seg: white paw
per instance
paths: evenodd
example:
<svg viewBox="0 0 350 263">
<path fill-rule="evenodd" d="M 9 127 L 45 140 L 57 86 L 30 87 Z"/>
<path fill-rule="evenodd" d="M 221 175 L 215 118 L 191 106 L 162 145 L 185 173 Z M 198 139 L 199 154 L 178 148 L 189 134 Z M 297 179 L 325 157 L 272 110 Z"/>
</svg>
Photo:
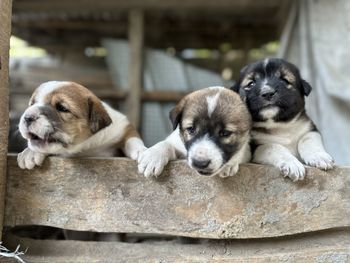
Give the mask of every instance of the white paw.
<svg viewBox="0 0 350 263">
<path fill-rule="evenodd" d="M 28 148 L 27 147 L 24 151 L 18 154 L 17 159 L 18 164 L 21 169 L 32 169 L 36 166 L 40 166 L 43 162 L 46 156 L 46 155 L 41 153 L 35 152 L 31 150 Z"/>
<path fill-rule="evenodd" d="M 124 147 L 124 152 L 126 156 L 134 160 L 138 160 L 139 157 L 141 153 L 147 149 L 144 145 L 143 141 L 140 138 L 136 137 L 132 137 L 127 140 Z"/>
<path fill-rule="evenodd" d="M 291 159 L 284 161 L 279 165 L 278 166 L 283 175 L 290 178 L 294 181 L 303 180 L 305 177 L 305 169 L 302 163 L 300 162 L 295 158 L 293 159 Z"/>
<path fill-rule="evenodd" d="M 147 149 L 140 154 L 138 160 L 138 171 L 146 177 L 150 177 L 154 176 L 155 177 L 159 176 L 162 172 L 164 168 L 170 160 L 175 158 L 175 152 L 170 148 L 168 144 L 164 142 L 160 142 L 152 147 Z"/>
<path fill-rule="evenodd" d="M 143 146 L 141 146 L 137 148 L 132 150 L 130 153 L 130 158 L 137 161 L 142 153 L 146 150 L 147 150 L 147 147 Z"/>
<path fill-rule="evenodd" d="M 328 170 L 333 168 L 334 166 L 334 161 L 332 157 L 327 153 L 324 151 L 318 151 L 303 157 L 303 159 L 306 165 L 307 165 L 318 168 L 324 170 Z"/>
<path fill-rule="evenodd" d="M 219 177 L 224 178 L 236 175 L 239 169 L 239 164 L 225 164 L 221 172 L 219 173 Z"/>
</svg>

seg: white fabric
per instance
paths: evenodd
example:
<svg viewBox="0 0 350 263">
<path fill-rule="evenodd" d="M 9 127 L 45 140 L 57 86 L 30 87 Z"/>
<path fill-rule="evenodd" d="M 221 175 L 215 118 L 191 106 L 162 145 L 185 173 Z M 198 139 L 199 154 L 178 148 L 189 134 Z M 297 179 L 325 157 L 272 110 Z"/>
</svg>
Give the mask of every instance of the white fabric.
<svg viewBox="0 0 350 263">
<path fill-rule="evenodd" d="M 298 0 L 296 6 L 292 10 L 286 27 L 281 39 L 281 49 L 279 55 L 296 64 L 301 70 L 302 77 L 310 83 L 313 89 L 306 102 L 307 112 L 316 124 L 323 136 L 325 146 L 328 151 L 335 159 L 338 165 L 350 165 L 350 44 L 350 1 L 346 0 L 337 0 L 333 1 L 325 0 Z"/>
</svg>

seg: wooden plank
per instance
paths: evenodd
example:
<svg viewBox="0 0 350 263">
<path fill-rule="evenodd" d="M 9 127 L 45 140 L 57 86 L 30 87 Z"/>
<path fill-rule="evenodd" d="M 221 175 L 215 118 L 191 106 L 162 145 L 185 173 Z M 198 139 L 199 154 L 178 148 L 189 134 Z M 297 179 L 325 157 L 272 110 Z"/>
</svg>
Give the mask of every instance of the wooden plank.
<svg viewBox="0 0 350 263">
<path fill-rule="evenodd" d="M 90 242 L 68 241 L 37 240 L 13 238 L 14 237 L 5 239 L 5 245 L 14 250 L 19 243 L 22 249 L 28 248 L 26 255 L 22 258 L 29 262 L 44 263 L 48 262 L 53 263 L 75 262 L 73 263 L 98 262 L 104 263 L 121 262 L 228 262 L 232 263 L 251 262 L 311 262 L 324 263 L 329 262 L 344 263 L 350 261 L 350 233 L 348 229 L 347 231 L 338 231 L 277 239 L 261 240 L 248 240 L 243 242 L 239 240 L 226 241 L 206 240 L 199 244 L 183 244 L 173 241 L 150 242 L 140 243 L 102 242 Z"/>
<path fill-rule="evenodd" d="M 169 0 L 165 1 L 145 0 L 138 0 L 120 1 L 108 0 L 100 1 L 98 5 L 92 0 L 85 0 L 73 1 L 65 0 L 49 2 L 45 0 L 16 0 L 14 7 L 14 12 L 33 11 L 48 12 L 53 13 L 63 11 L 71 12 L 96 11 L 110 11 L 111 9 L 124 10 L 136 9 L 161 10 L 233 10 L 238 13 L 239 13 L 245 10 L 254 10 L 274 8 L 278 7 L 282 2 L 287 0 L 267 0 L 263 1 L 245 0 L 218 0 L 214 1 L 208 0 L 191 0 L 183 1 Z"/>
<path fill-rule="evenodd" d="M 130 121 L 134 126 L 134 127 L 138 128 L 140 123 L 141 105 L 141 98 L 143 75 L 143 51 L 144 29 L 144 23 L 143 12 L 140 10 L 133 10 L 129 12 L 129 27 L 128 31 L 129 47 L 129 54 L 128 77 L 128 94 L 125 105 L 127 111 L 127 115 Z"/>
<path fill-rule="evenodd" d="M 1 238 L 3 223 L 4 211 L 5 193 L 6 178 L 7 156 L 8 138 L 9 126 L 9 43 L 11 31 L 11 24 L 12 0 L 0 0 L 0 24 L 1 22 L 0 31 L 0 125 L 1 123 L 0 130 L 0 240 Z"/>
<path fill-rule="evenodd" d="M 54 157 L 48 158 L 42 167 L 29 171 L 18 169 L 15 156 L 9 156 L 8 161 L 8 175 L 5 226 L 24 225 L 44 225 L 76 230 L 103 232 L 125 232 L 152 233 L 209 238 L 258 238 L 282 236 L 305 232 L 350 226 L 350 167 L 336 168 L 328 173 L 314 168 L 307 168 L 307 176 L 305 180 L 297 183 L 281 176 L 278 170 L 272 167 L 252 164 L 243 165 L 236 176 L 224 179 L 218 177 L 210 178 L 196 175 L 183 161 L 172 162 L 166 168 L 162 176 L 156 180 L 147 179 L 137 173 L 137 168 L 134 161 L 124 158 L 96 159 L 69 159 Z"/>
</svg>

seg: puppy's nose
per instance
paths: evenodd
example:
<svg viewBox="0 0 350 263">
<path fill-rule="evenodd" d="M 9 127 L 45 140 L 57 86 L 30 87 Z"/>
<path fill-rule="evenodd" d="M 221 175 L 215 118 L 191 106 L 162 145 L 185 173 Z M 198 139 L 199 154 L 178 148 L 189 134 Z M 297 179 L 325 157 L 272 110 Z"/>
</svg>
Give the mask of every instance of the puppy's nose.
<svg viewBox="0 0 350 263">
<path fill-rule="evenodd" d="M 193 166 L 197 167 L 195 168 L 203 169 L 208 167 L 210 163 L 210 160 L 202 160 L 192 159 L 192 162 Z"/>
<path fill-rule="evenodd" d="M 29 125 L 37 119 L 38 118 L 32 115 L 26 115 L 24 118 L 26 124 Z"/>
<path fill-rule="evenodd" d="M 274 90 L 267 90 L 269 91 L 262 92 L 261 95 L 264 99 L 269 100 L 273 99 L 272 98 L 276 93 L 276 91 Z"/>
</svg>

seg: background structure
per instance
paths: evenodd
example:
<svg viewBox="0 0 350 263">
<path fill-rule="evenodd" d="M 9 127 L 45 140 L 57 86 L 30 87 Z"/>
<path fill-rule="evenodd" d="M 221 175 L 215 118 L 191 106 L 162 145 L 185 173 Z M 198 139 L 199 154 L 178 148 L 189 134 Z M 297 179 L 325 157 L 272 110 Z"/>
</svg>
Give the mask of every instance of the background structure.
<svg viewBox="0 0 350 263">
<path fill-rule="evenodd" d="M 11 114 L 14 124 L 24 109 L 30 93 L 42 82 L 52 79 L 61 80 L 73 80 L 85 85 L 101 97 L 127 114 L 134 124 L 138 126 L 147 145 L 150 146 L 165 137 L 171 130 L 168 113 L 171 108 L 185 93 L 210 85 L 221 85 L 230 86 L 244 64 L 262 57 L 275 55 L 278 48 L 278 42 L 291 6 L 291 1 L 272 0 L 257 2 L 252 0 L 186 1 L 101 1 L 97 4 L 92 0 L 74 1 L 15 0 L 14 4 L 13 25 L 13 35 L 24 40 L 30 45 L 41 48 L 30 52 L 41 56 L 29 58 L 22 57 L 21 47 L 15 47 L 17 42 L 13 39 L 11 70 Z M 19 151 L 21 146 L 11 143 L 10 151 Z M 18 142 L 18 136 L 12 132 L 12 141 Z"/>
</svg>

